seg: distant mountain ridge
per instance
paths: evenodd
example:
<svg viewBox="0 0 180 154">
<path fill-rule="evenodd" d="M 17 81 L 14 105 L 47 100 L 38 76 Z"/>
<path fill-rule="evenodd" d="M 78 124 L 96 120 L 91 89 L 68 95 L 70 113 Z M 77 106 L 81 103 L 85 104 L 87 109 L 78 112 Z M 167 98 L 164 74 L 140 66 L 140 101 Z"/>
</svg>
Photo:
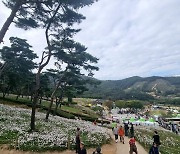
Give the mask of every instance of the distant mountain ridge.
<svg viewBox="0 0 180 154">
<path fill-rule="evenodd" d="M 143 77 L 136 76 L 132 77 L 120 80 L 97 80 L 101 82 L 102 83 L 98 85 L 94 87 L 95 86 L 88 86 L 90 90 L 86 92 L 82 95 L 85 97 L 91 97 L 109 99 L 142 99 L 140 100 L 152 99 L 160 97 L 175 96 L 180 96 L 180 77 L 158 77 L 160 76 L 144 77 Z M 98 79 L 93 79 L 96 80 Z"/>
</svg>

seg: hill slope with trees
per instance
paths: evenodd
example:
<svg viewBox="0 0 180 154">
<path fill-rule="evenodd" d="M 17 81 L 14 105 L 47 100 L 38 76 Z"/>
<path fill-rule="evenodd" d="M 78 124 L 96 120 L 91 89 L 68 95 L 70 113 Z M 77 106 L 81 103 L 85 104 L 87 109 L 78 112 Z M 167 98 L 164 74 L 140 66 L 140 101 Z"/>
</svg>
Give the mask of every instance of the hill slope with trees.
<svg viewBox="0 0 180 154">
<path fill-rule="evenodd" d="M 95 81 L 99 81 L 100 83 L 99 85 L 93 86 L 88 86 L 89 90 L 82 95 L 82 97 L 88 97 L 108 99 L 131 99 L 148 100 L 157 98 L 162 97 L 176 97 L 180 96 L 180 77 L 161 77 L 155 76 L 143 78 L 141 77 L 135 76 L 133 77 L 132 77 L 120 80 L 100 80 L 94 79 Z"/>
</svg>

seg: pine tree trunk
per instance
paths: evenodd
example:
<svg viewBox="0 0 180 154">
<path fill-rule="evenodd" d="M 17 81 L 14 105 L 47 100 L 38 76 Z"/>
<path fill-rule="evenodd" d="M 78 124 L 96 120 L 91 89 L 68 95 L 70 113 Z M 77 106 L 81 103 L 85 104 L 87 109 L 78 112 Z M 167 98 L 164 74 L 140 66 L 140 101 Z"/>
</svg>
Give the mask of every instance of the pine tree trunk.
<svg viewBox="0 0 180 154">
<path fill-rule="evenodd" d="M 58 97 L 56 97 L 56 104 L 58 101 Z"/>
<path fill-rule="evenodd" d="M 56 107 L 55 107 L 53 115 L 55 116 L 56 115 L 58 106 L 59 106 L 60 100 L 57 100 L 57 96 L 56 99 Z"/>
<path fill-rule="evenodd" d="M 18 100 L 19 96 L 18 94 L 16 97 L 16 100 Z"/>
<path fill-rule="evenodd" d="M 12 9 L 10 16 L 8 17 L 0 31 L 0 45 L 1 43 L 2 41 L 3 43 L 3 39 L 11 23 L 12 23 L 15 16 L 21 5 L 21 0 L 17 0 L 16 3 Z"/>
<path fill-rule="evenodd" d="M 70 96 L 68 96 L 68 107 L 72 102 L 72 97 Z"/>
<path fill-rule="evenodd" d="M 42 97 L 41 95 L 39 102 L 40 107 L 42 102 Z"/>
<path fill-rule="evenodd" d="M 7 93 L 3 92 L 3 98 L 5 98 L 6 94 Z"/>
<path fill-rule="evenodd" d="M 31 126 L 31 131 L 35 130 L 35 116 L 36 104 L 38 100 L 38 95 L 37 92 L 34 96 L 32 104 L 32 108 L 31 119 L 30 128 Z"/>
<path fill-rule="evenodd" d="M 33 100 L 33 95 L 31 93 L 31 103 Z"/>
<path fill-rule="evenodd" d="M 51 110 L 53 103 L 53 97 L 51 97 L 50 105 L 49 106 L 48 111 L 47 111 L 45 120 L 48 120 L 50 112 L 51 112 Z"/>
<path fill-rule="evenodd" d="M 2 65 L 0 68 L 0 78 L 2 74 L 2 73 L 7 66 L 7 63 L 6 62 L 3 64 Z M 1 43 L 0 42 L 0 44 L 1 44 Z"/>
<path fill-rule="evenodd" d="M 60 85 L 60 82 L 59 82 L 51 95 L 51 101 L 47 112 L 45 120 L 48 120 L 50 112 L 51 112 L 52 107 L 54 99 L 54 96 L 57 90 Z"/>
<path fill-rule="evenodd" d="M 36 107 L 38 100 L 39 91 L 40 85 L 40 74 L 44 67 L 49 63 L 52 53 L 52 47 L 50 43 L 49 36 L 48 32 L 53 21 L 55 16 L 57 13 L 61 5 L 60 2 L 56 9 L 54 13 L 47 26 L 45 34 L 46 35 L 46 39 L 48 47 L 48 49 L 47 58 L 45 62 L 44 61 L 44 57 L 42 56 L 38 71 L 36 75 L 36 85 L 35 92 L 32 104 L 31 122 L 30 127 L 31 125 L 31 131 L 35 130 L 35 113 Z M 47 118 L 48 120 L 48 117 Z"/>
<path fill-rule="evenodd" d="M 31 119 L 30 128 L 31 126 L 31 131 L 35 130 L 35 115 L 36 107 L 38 100 L 38 96 L 40 85 L 40 69 L 36 75 L 36 84 L 35 91 L 32 104 L 32 108 Z"/>
<path fill-rule="evenodd" d="M 58 105 L 57 103 L 53 114 L 55 116 L 57 112 Z"/>
</svg>

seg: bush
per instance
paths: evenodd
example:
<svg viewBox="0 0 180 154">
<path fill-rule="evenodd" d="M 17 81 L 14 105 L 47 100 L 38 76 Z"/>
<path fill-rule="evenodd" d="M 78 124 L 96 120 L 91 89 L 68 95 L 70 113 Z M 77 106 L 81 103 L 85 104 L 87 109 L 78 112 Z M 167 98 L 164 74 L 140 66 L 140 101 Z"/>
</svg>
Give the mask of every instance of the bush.
<svg viewBox="0 0 180 154">
<path fill-rule="evenodd" d="M 116 103 L 115 103 L 117 107 L 121 108 L 125 108 L 138 109 L 142 109 L 143 107 L 143 103 L 140 101 L 135 101 L 137 100 L 131 101 L 122 101 L 118 100 L 120 101 L 116 101 Z"/>
<path fill-rule="evenodd" d="M 71 119 L 75 119 L 75 116 L 72 114 L 68 112 L 64 111 L 60 109 L 58 109 L 56 113 L 56 115 L 62 117 Z M 41 108 L 41 112 L 43 110 L 47 111 L 48 108 L 44 106 L 42 107 Z M 52 115 L 54 111 L 52 108 L 51 111 Z"/>
<path fill-rule="evenodd" d="M 75 116 L 72 114 L 59 109 L 59 111 L 58 109 L 56 115 L 57 113 L 57 115 L 62 117 L 71 119 L 75 119 Z"/>
</svg>

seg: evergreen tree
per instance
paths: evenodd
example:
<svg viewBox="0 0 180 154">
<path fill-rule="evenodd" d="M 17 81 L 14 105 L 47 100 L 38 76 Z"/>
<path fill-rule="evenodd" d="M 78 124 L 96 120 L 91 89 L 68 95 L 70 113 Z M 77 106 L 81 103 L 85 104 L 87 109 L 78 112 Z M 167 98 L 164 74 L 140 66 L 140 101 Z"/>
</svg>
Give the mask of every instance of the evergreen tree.
<svg viewBox="0 0 180 154">
<path fill-rule="evenodd" d="M 16 26 L 22 28 L 26 30 L 30 28 L 37 28 L 39 27 L 46 28 L 52 16 L 56 10 L 56 8 L 60 9 L 61 6 L 61 12 L 60 10 L 56 19 L 57 21 L 56 23 L 53 21 L 57 27 L 59 26 L 58 21 L 60 20 L 65 23 L 68 21 L 69 24 L 71 24 L 75 21 L 77 21 L 83 17 L 84 18 L 83 16 L 76 13 L 73 11 L 85 6 L 90 5 L 95 1 L 97 0 L 45 0 L 3 0 L 4 5 L 10 9 L 11 9 L 11 12 L 8 18 L 7 18 L 0 31 L 0 43 L 2 42 L 4 37 L 12 22 L 14 22 Z"/>
<path fill-rule="evenodd" d="M 22 95 L 23 90 L 29 82 L 30 79 L 32 75 L 32 71 L 36 66 L 36 65 L 33 61 L 37 56 L 31 49 L 32 45 L 31 47 L 27 42 L 27 40 L 18 38 L 16 37 L 11 37 L 10 39 L 11 47 L 5 46 L 1 49 L 0 48 L 1 59 L 6 65 L 2 78 L 6 91 L 10 90 L 18 95 L 17 99 L 21 93 Z M 5 95 L 5 90 L 4 93 Z"/>
<path fill-rule="evenodd" d="M 15 25 L 21 28 L 25 29 L 41 27 L 41 28 L 45 29 L 45 35 L 47 44 L 47 48 L 46 49 L 42 54 L 41 60 L 39 64 L 38 69 L 36 76 L 36 84 L 33 101 L 32 105 L 31 124 L 31 130 L 35 130 L 35 112 L 37 101 L 38 101 L 40 85 L 40 75 L 43 69 L 49 62 L 53 54 L 54 46 L 52 39 L 54 39 L 54 35 L 60 34 L 61 29 L 68 29 L 68 28 L 73 26 L 74 23 L 79 23 L 85 18 L 82 14 L 78 13 L 78 9 L 83 7 L 86 6 L 93 4 L 96 0 L 55 0 L 14 0 L 16 1 L 7 0 L 4 4 L 12 10 L 12 12 L 10 16 L 5 23 L 1 31 L 0 32 L 0 41 L 2 41 L 3 37 L 12 21 L 16 24 Z M 74 30 L 77 32 L 80 30 Z M 71 34 L 73 33 L 72 31 Z"/>
<path fill-rule="evenodd" d="M 85 86 L 86 83 L 82 76 L 85 74 L 82 74 L 82 70 L 86 70 L 89 74 L 87 75 L 93 75 L 92 71 L 94 70 L 98 71 L 98 67 L 92 65 L 92 63 L 97 63 L 98 59 L 86 52 L 87 48 L 79 43 L 76 42 L 71 39 L 71 35 L 70 35 L 68 36 L 67 36 L 63 39 L 64 36 L 62 36 L 62 41 L 54 41 L 54 48 L 53 53 L 55 58 L 62 63 L 66 65 L 66 66 L 65 70 L 59 73 L 59 78 L 57 79 L 57 83 L 53 92 L 51 96 L 51 102 L 46 116 L 46 120 L 48 119 L 52 106 L 55 94 L 63 81 L 64 83 L 64 91 L 68 99 L 70 103 L 73 97 L 78 93 L 81 93 L 87 90 Z"/>
</svg>

